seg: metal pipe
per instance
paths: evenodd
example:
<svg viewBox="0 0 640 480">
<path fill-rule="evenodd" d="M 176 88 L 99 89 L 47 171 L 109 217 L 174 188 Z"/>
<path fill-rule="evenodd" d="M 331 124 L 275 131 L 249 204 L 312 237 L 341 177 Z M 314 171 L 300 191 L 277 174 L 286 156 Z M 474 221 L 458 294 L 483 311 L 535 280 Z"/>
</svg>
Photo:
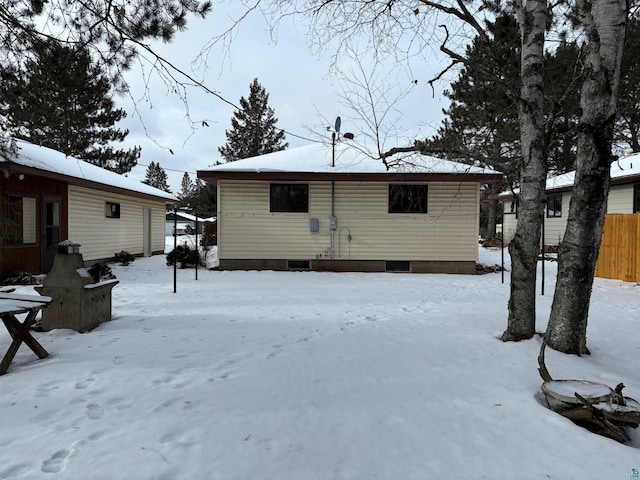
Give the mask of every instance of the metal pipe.
<svg viewBox="0 0 640 480">
<path fill-rule="evenodd" d="M 176 293 L 177 289 L 177 262 L 175 257 L 176 253 L 177 245 L 177 207 L 174 207 L 174 227 L 173 231 L 174 239 L 174 247 L 173 251 L 174 255 L 174 259 L 173 280 L 173 293 Z"/>
<path fill-rule="evenodd" d="M 198 238 L 198 217 L 196 213 L 195 218 L 195 245 L 196 255 L 195 276 L 195 280 L 198 280 L 198 269 L 199 259 Z"/>
</svg>

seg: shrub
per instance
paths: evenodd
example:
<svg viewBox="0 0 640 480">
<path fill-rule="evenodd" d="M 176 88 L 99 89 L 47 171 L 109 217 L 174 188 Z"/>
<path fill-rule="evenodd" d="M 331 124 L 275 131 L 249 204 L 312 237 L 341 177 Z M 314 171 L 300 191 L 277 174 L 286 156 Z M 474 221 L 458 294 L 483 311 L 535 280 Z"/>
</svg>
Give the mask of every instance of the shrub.
<svg viewBox="0 0 640 480">
<path fill-rule="evenodd" d="M 95 283 L 96 283 L 102 280 L 112 279 L 116 278 L 111 269 L 106 263 L 96 263 L 87 270 L 92 276 Z"/>
<path fill-rule="evenodd" d="M 203 248 L 208 249 L 209 247 L 217 245 L 217 227 L 215 223 L 211 222 L 206 222 L 204 225 L 204 230 L 203 234 L 201 238 L 201 244 Z"/>
<path fill-rule="evenodd" d="M 186 268 L 190 266 L 194 266 L 199 263 L 199 257 L 198 252 L 194 249 L 189 248 L 186 244 L 178 246 L 166 256 L 167 265 L 171 266 L 177 263 L 181 268 Z"/>
<path fill-rule="evenodd" d="M 114 262 L 118 263 L 121 265 L 125 266 L 134 261 L 135 257 L 131 254 L 130 253 L 123 250 L 119 252 L 114 254 Z"/>
</svg>

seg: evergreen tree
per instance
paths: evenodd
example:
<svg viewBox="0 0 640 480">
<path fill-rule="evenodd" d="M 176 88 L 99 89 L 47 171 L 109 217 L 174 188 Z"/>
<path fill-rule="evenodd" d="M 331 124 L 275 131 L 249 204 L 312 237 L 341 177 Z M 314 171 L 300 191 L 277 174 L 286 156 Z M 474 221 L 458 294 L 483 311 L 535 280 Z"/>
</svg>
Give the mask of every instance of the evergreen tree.
<svg viewBox="0 0 640 480">
<path fill-rule="evenodd" d="M 487 31 L 492 35 L 489 44 L 478 36 L 467 50 L 466 56 L 469 61 L 445 94 L 451 101 L 450 108 L 444 111 L 447 116 L 433 137 L 417 143 L 417 147 L 424 153 L 439 155 L 467 163 L 474 162 L 491 167 L 506 174 L 507 186 L 518 185 L 519 162 L 521 157 L 518 99 L 521 86 L 520 73 L 520 48 L 519 27 L 514 17 L 504 13 L 488 24 Z M 561 173 L 574 169 L 580 92 L 578 87 L 581 83 L 581 71 L 579 67 L 582 54 L 577 44 L 564 41 L 553 51 L 545 54 L 545 142 L 544 149 L 547 156 L 549 170 Z"/>
<path fill-rule="evenodd" d="M 217 213 L 217 191 L 216 186 L 206 183 L 197 178 L 194 190 L 191 197 L 190 203 L 193 211 L 198 217 L 203 218 L 214 217 Z"/>
<path fill-rule="evenodd" d="M 192 197 L 195 191 L 195 186 L 188 173 L 185 172 L 182 179 L 181 184 L 181 189 L 177 196 L 180 206 L 186 206 L 190 204 L 191 197 Z"/>
<path fill-rule="evenodd" d="M 614 141 L 619 148 L 630 148 L 635 152 L 640 152 L 640 84 L 638 80 L 640 76 L 640 33 L 640 22 L 637 18 L 632 16 L 627 23 L 627 28 L 618 95 L 616 132 Z"/>
<path fill-rule="evenodd" d="M 111 95 L 112 85 L 99 66 L 93 62 L 87 49 L 66 47 L 54 39 L 46 42 L 35 41 L 31 48 L 36 57 L 25 62 L 24 69 L 8 66 L 3 69 L 0 85 L 1 113 L 6 119 L 8 127 L 14 132 L 15 136 L 36 144 L 42 145 L 118 173 L 127 173 L 135 166 L 140 155 L 140 146 L 129 149 L 115 149 L 110 142 L 123 142 L 130 131 L 114 128 L 115 123 L 127 116 L 124 110 L 115 108 Z"/>
<path fill-rule="evenodd" d="M 154 187 L 169 193 L 172 193 L 167 183 L 167 176 L 166 172 L 162 168 L 159 163 L 151 161 L 146 170 L 145 179 L 141 182 Z"/>
<path fill-rule="evenodd" d="M 224 146 L 218 148 L 219 153 L 228 162 L 283 150 L 288 147 L 288 143 L 283 143 L 285 136 L 284 131 L 276 128 L 277 119 L 274 115 L 274 110 L 268 106 L 269 95 L 256 77 L 250 85 L 250 94 L 247 100 L 243 96 L 240 100 L 241 109 L 235 111 L 231 121 L 233 129 L 225 131 L 227 142 Z"/>
<path fill-rule="evenodd" d="M 488 24 L 488 30 L 492 36 L 491 45 L 487 45 L 485 39 L 477 37 L 467 49 L 467 63 L 457 78 L 444 93 L 451 101 L 450 107 L 443 111 L 447 117 L 433 138 L 417 143 L 418 148 L 425 153 L 441 156 L 467 163 L 476 162 L 503 172 L 512 183 L 517 175 L 518 168 L 517 161 L 520 156 L 517 100 L 520 88 L 520 42 L 518 26 L 514 18 L 508 15 L 501 15 L 493 22 Z"/>
</svg>

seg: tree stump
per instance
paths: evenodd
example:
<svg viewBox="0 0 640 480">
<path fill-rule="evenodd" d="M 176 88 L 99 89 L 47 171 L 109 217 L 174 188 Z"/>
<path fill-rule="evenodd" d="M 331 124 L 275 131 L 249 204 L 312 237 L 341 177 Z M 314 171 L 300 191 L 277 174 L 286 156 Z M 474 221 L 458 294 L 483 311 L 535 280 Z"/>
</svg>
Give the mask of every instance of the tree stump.
<svg viewBox="0 0 640 480">
<path fill-rule="evenodd" d="M 541 387 L 547 401 L 547 406 L 552 410 L 595 433 L 614 439 L 622 443 L 628 441 L 629 437 L 625 431 L 626 427 L 637 428 L 640 424 L 640 403 L 633 399 L 622 395 L 623 383 L 618 384 L 614 389 L 604 384 L 581 380 L 553 380 L 546 368 L 544 361 L 544 350 L 547 342 L 543 341 L 538 359 L 539 365 L 539 372 L 544 381 Z"/>
</svg>

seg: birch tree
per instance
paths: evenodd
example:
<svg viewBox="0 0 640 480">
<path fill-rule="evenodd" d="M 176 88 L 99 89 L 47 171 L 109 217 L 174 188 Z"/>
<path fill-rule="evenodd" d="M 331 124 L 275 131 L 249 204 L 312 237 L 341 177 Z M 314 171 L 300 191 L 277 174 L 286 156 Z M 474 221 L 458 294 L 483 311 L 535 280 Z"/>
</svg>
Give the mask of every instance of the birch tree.
<svg viewBox="0 0 640 480">
<path fill-rule="evenodd" d="M 587 53 L 581 96 L 581 114 L 579 126 L 575 180 L 570 204 L 566 230 L 558 254 L 558 274 L 547 334 L 547 342 L 553 348 L 567 353 L 582 354 L 589 353 L 586 343 L 587 318 L 596 262 L 600 246 L 610 182 L 610 165 L 613 160 L 612 147 L 616 117 L 616 97 L 618 91 L 628 9 L 628 3 L 624 0 L 604 0 L 593 2 L 578 0 L 576 4 L 576 12 L 585 32 Z"/>
<path fill-rule="evenodd" d="M 530 338 L 535 334 L 536 308 L 536 276 L 547 168 L 545 155 L 543 149 L 544 139 L 543 118 L 544 82 L 543 73 L 544 45 L 547 17 L 547 6 L 545 0 L 518 0 L 514 3 L 521 36 L 521 95 L 519 107 L 521 150 L 521 164 L 519 170 L 520 190 L 518 210 L 518 220 L 514 237 L 509 245 L 512 267 L 508 308 L 508 325 L 501 338 L 506 341 L 515 341 Z"/>
</svg>

